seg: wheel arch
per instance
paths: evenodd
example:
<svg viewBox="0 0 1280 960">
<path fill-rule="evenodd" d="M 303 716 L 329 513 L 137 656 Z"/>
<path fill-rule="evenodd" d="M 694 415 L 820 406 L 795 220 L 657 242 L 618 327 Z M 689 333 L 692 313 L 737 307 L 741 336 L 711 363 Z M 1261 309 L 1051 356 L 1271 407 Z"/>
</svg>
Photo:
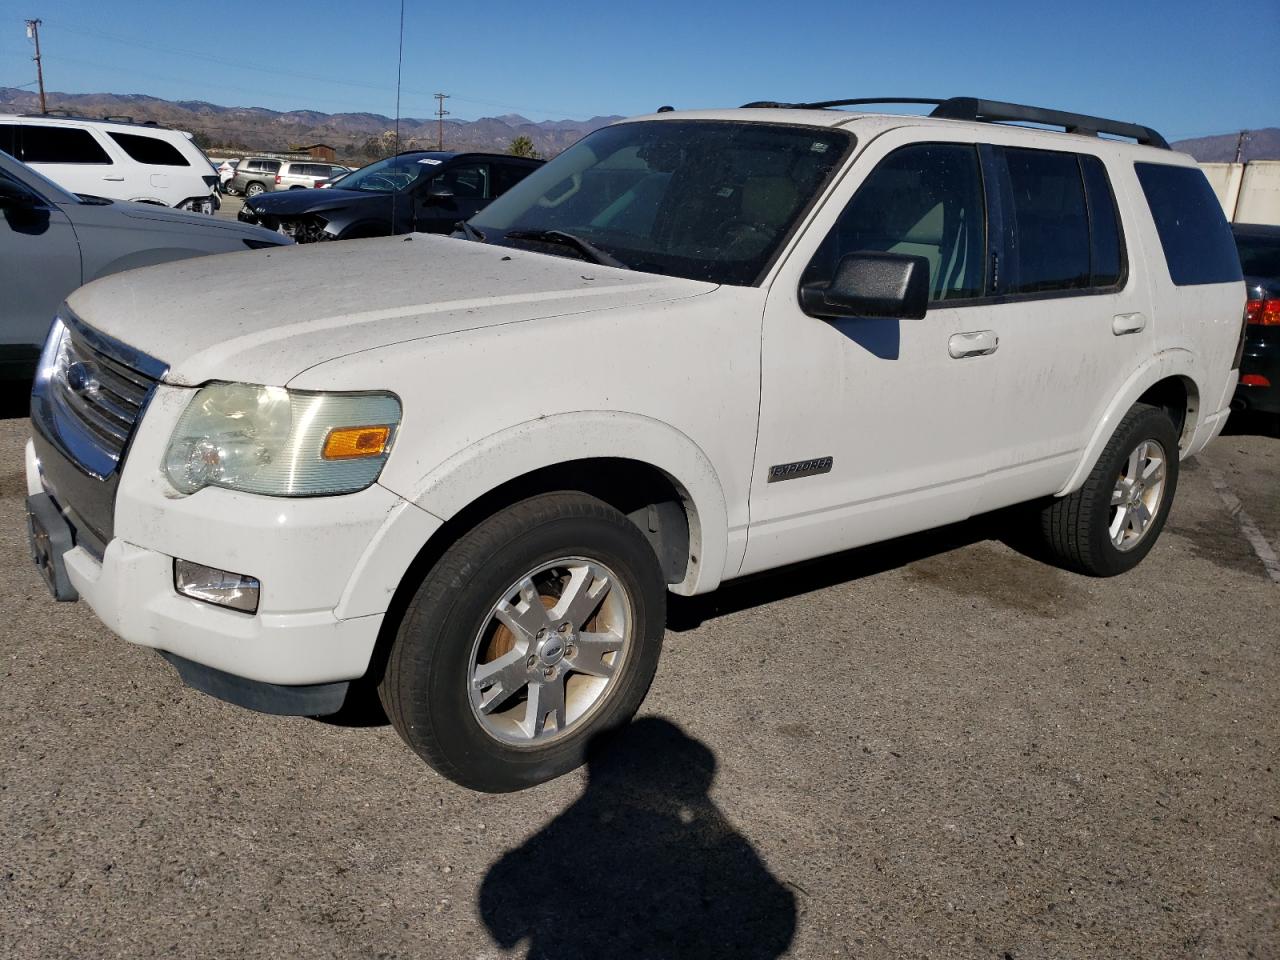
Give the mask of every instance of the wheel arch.
<svg viewBox="0 0 1280 960">
<path fill-rule="evenodd" d="M 1167 410 L 1179 434 L 1181 451 L 1186 455 L 1203 420 L 1200 385 L 1194 374 L 1196 357 L 1189 351 L 1179 347 L 1160 352 L 1134 371 L 1112 398 L 1098 422 L 1068 482 L 1057 492 L 1057 496 L 1069 495 L 1082 485 L 1123 417 L 1137 402 L 1148 403 Z"/>
</svg>

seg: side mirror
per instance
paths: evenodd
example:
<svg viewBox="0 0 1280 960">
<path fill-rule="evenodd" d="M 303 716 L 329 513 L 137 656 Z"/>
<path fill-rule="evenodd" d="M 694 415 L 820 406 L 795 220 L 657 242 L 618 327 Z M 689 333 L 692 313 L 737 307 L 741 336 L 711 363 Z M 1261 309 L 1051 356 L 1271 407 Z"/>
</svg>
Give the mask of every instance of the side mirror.
<svg viewBox="0 0 1280 960">
<path fill-rule="evenodd" d="M 865 251 L 846 255 L 841 258 L 832 281 L 806 284 L 800 288 L 799 297 L 802 310 L 808 315 L 825 319 L 852 317 L 907 319 L 922 319 L 926 314 L 929 297 L 929 266 L 926 257 Z"/>
<path fill-rule="evenodd" d="M 438 204 L 442 205 L 454 199 L 454 193 L 448 185 L 437 180 L 432 182 L 427 190 L 425 199 L 428 204 Z"/>
<path fill-rule="evenodd" d="M 25 209 L 34 207 L 40 204 L 39 198 L 16 183 L 6 178 L 0 177 L 0 208 L 7 209 Z"/>
</svg>

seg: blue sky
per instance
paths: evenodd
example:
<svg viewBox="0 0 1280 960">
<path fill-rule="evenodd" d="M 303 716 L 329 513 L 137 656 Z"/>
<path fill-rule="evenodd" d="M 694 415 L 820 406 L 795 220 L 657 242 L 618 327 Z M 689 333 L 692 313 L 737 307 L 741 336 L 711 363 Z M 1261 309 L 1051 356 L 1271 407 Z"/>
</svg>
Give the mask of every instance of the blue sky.
<svg viewBox="0 0 1280 960">
<path fill-rule="evenodd" d="M 648 112 L 663 103 L 686 107 L 738 105 L 752 99 L 800 100 L 882 95 L 917 96 L 977 95 L 1103 115 L 1149 124 L 1173 139 L 1280 124 L 1280 4 L 1275 0 L 1240 0 L 1234 3 L 1128 0 L 1045 3 L 996 0 L 988 3 L 830 0 L 593 3 L 407 0 L 402 114 L 432 116 L 436 90 L 452 94 L 447 107 L 460 119 L 516 112 L 536 120 Z M 25 84 L 35 80 L 23 20 L 40 16 L 46 83 L 49 91 L 133 93 L 268 108 L 394 113 L 399 0 L 219 3 L 184 0 L 1 0 L 0 5 L 0 86 Z"/>
</svg>

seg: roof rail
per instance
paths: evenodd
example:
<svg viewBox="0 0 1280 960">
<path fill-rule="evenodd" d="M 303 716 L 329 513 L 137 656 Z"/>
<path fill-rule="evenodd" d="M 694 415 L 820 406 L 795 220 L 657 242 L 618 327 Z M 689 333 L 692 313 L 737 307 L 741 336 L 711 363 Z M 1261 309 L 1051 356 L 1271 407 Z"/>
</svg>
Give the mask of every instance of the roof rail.
<svg viewBox="0 0 1280 960">
<path fill-rule="evenodd" d="M 1133 139 L 1138 143 L 1164 149 L 1171 149 L 1164 137 L 1150 127 L 1119 121 L 1051 109 L 969 97 L 955 97 L 944 100 L 923 98 L 861 98 L 802 103 L 790 103 L 770 101 L 757 101 L 745 104 L 744 108 L 818 109 L 859 105 L 884 104 L 916 104 L 935 105 L 930 117 L 978 122 L 1022 122 L 1061 127 L 1065 132 L 1091 136 L 1105 134 Z"/>
<path fill-rule="evenodd" d="M 152 120 L 138 121 L 129 116 L 113 115 L 98 117 L 77 114 L 65 109 L 49 109 L 42 113 L 28 113 L 19 115 L 25 118 L 54 118 L 93 122 L 109 122 L 136 126 L 153 127 L 159 127 L 159 122 Z"/>
</svg>

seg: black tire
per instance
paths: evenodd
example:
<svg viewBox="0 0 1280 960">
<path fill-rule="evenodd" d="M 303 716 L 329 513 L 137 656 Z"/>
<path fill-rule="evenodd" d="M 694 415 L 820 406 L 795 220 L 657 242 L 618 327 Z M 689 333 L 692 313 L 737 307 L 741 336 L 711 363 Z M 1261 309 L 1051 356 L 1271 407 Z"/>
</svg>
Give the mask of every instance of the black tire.
<svg viewBox="0 0 1280 960">
<path fill-rule="evenodd" d="M 1106 577 L 1118 575 L 1135 567 L 1152 549 L 1164 525 L 1175 494 L 1179 470 L 1179 440 L 1177 431 L 1166 410 L 1137 403 L 1120 422 L 1082 487 L 1070 496 L 1055 499 L 1042 510 L 1040 520 L 1044 542 L 1053 560 L 1065 568 L 1091 576 Z M 1132 546 L 1122 549 L 1113 542 L 1110 530 L 1115 515 L 1111 496 L 1129 464 L 1130 456 L 1145 442 L 1157 443 L 1164 454 L 1163 486 L 1144 531 Z"/>
<path fill-rule="evenodd" d="M 407 607 L 392 644 L 378 690 L 385 712 L 404 741 L 433 768 L 458 784 L 485 792 L 506 792 L 526 788 L 563 774 L 583 764 L 591 740 L 628 722 L 646 694 L 658 663 L 665 626 L 666 586 L 654 551 L 638 529 L 620 513 L 596 498 L 573 492 L 546 494 L 520 502 L 483 521 L 453 544 L 428 572 Z M 493 608 L 524 575 L 568 556 L 607 566 L 623 587 L 631 617 L 625 657 L 590 708 L 544 743 L 523 745 L 504 742 L 483 727 L 472 702 L 471 685 L 477 647 L 492 621 Z"/>
<path fill-rule="evenodd" d="M 246 187 L 244 194 L 246 198 L 253 198 L 260 195 L 266 191 L 265 186 L 258 182 L 251 182 Z"/>
</svg>

